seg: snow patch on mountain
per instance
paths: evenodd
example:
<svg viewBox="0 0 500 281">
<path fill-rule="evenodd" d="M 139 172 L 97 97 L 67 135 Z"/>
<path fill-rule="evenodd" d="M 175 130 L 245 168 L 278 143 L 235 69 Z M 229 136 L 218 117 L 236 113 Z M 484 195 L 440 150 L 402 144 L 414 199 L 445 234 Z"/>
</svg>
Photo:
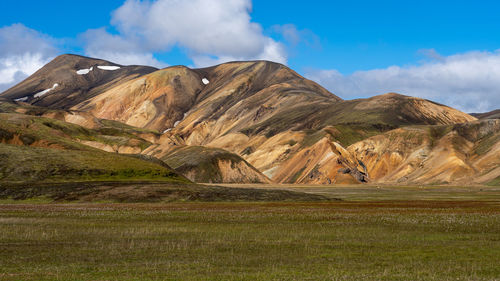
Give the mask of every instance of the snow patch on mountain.
<svg viewBox="0 0 500 281">
<path fill-rule="evenodd" d="M 28 100 L 28 96 L 20 98 L 17 99 L 14 99 L 14 101 L 19 102 L 19 101 L 23 102 L 27 100 Z"/>
<path fill-rule="evenodd" d="M 118 66 L 97 66 L 99 69 L 104 70 L 112 71 L 120 69 L 120 67 Z"/>
<path fill-rule="evenodd" d="M 89 72 L 93 70 L 93 67 L 92 67 L 88 69 L 81 69 L 75 72 L 79 75 L 85 75 L 89 73 Z"/>
<path fill-rule="evenodd" d="M 60 85 L 56 83 L 55 83 L 52 88 L 47 89 L 37 93 L 33 96 L 36 98 L 38 98 L 44 95 L 53 90 Z"/>
</svg>

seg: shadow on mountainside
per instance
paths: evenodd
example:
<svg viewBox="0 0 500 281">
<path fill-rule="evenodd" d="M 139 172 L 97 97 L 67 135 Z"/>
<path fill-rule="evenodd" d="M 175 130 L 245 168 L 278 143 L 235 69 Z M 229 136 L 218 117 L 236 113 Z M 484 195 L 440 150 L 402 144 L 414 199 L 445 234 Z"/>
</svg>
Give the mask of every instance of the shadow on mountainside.
<svg viewBox="0 0 500 281">
<path fill-rule="evenodd" d="M 26 200 L 40 197 L 56 202 L 76 201 L 89 202 L 97 201 L 124 202 L 165 202 L 188 201 L 201 202 L 248 201 L 258 201 L 262 202 L 277 201 L 312 202 L 331 201 L 341 200 L 320 195 L 283 190 L 271 190 L 247 188 L 234 188 L 214 186 L 206 186 L 194 184 L 139 182 L 132 183 L 120 182 L 80 182 L 72 183 L 56 183 L 4 185 L 0 183 L 0 199 Z"/>
</svg>

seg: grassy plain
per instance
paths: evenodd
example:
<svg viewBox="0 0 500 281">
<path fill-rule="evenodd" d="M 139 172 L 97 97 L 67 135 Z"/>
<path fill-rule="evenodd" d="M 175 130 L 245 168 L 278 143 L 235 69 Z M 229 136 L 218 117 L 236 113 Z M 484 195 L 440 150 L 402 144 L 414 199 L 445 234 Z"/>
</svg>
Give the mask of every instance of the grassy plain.
<svg viewBox="0 0 500 281">
<path fill-rule="evenodd" d="M 402 194 L 394 190 L 385 191 L 384 196 L 379 196 L 375 188 L 337 188 L 295 187 L 311 193 L 307 188 L 315 188 L 324 194 L 330 193 L 345 200 L 332 202 L 232 203 L 112 203 L 40 203 L 40 201 L 4 202 L 0 206 L 0 280 L 7 280 L 445 280 L 500 280 L 500 200 L 497 189 L 487 188 L 474 193 L 467 188 L 436 189 L 422 198 L 404 199 L 404 194 L 409 195 L 417 192 L 410 186 Z"/>
<path fill-rule="evenodd" d="M 378 184 L 333 185 L 282 184 L 216 184 L 220 186 L 272 190 L 277 189 L 323 195 L 332 198 L 339 198 L 343 200 L 354 201 L 369 201 L 390 200 L 388 201 L 401 200 L 405 201 L 412 200 L 438 200 L 451 201 L 455 200 L 462 201 L 476 201 L 480 200 L 493 201 L 500 201 L 500 185 L 482 186 L 473 186 L 425 185 L 401 186 Z"/>
</svg>

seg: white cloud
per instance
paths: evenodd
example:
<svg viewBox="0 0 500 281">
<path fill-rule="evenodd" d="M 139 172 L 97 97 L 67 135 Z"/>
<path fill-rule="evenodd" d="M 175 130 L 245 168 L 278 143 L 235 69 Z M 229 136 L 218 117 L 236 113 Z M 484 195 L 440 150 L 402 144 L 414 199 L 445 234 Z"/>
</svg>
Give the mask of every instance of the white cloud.
<svg viewBox="0 0 500 281">
<path fill-rule="evenodd" d="M 299 43 L 301 40 L 301 32 L 297 29 L 295 25 L 291 24 L 286 24 L 284 25 L 276 25 L 271 28 L 274 31 L 282 34 L 283 37 L 289 42 L 290 42 L 295 45 Z"/>
<path fill-rule="evenodd" d="M 432 60 L 443 61 L 444 61 L 445 58 L 440 54 L 433 48 L 429 49 L 422 49 L 417 52 L 423 55 L 427 58 Z"/>
<path fill-rule="evenodd" d="M 170 0 L 144 1 L 128 0 L 113 13 L 111 24 L 120 32 L 116 35 L 112 35 L 101 29 L 87 31 L 84 36 L 87 43 L 86 50 L 87 55 L 114 54 L 118 55 L 123 54 L 140 54 L 140 57 L 152 57 L 151 53 L 169 51 L 173 46 L 178 46 L 186 50 L 189 56 L 197 66 L 206 66 L 210 64 L 234 60 L 266 59 L 286 64 L 287 58 L 284 46 L 271 38 L 264 35 L 261 27 L 258 23 L 252 22 L 250 17 L 251 5 L 251 0 L 192 0 L 188 1 Z M 120 59 L 116 63 L 123 63 Z"/>
<path fill-rule="evenodd" d="M 141 47 L 140 43 L 136 40 L 128 40 L 118 35 L 113 35 L 109 33 L 104 28 L 90 29 L 80 36 L 86 43 L 85 52 L 88 56 L 106 60 L 125 65 L 147 65 L 162 68 L 168 65 L 155 59 L 152 52 L 144 51 Z"/>
<path fill-rule="evenodd" d="M 319 83 L 340 97 L 348 99 L 362 97 L 366 97 L 389 92 L 393 92 L 430 99 L 462 110 L 466 112 L 482 112 L 500 107 L 500 50 L 493 52 L 480 52 L 476 51 L 444 57 L 438 56 L 436 52 L 430 52 L 431 56 L 439 59 L 429 61 L 416 65 L 403 67 L 393 66 L 383 69 L 377 69 L 366 71 L 357 71 L 350 75 L 344 75 L 336 70 L 309 70 L 305 76 Z"/>
<path fill-rule="evenodd" d="M 15 24 L 0 28 L 0 93 L 29 76 L 56 56 L 57 52 L 55 45 L 55 40 L 47 36 L 25 26 L 21 24 Z"/>
<path fill-rule="evenodd" d="M 271 38 L 270 40 L 261 53 L 254 57 L 236 57 L 224 55 L 219 56 L 203 55 L 191 55 L 191 58 L 196 66 L 200 67 L 211 66 L 231 61 L 257 60 L 269 60 L 282 63 L 286 63 L 287 58 L 284 54 L 284 48 L 281 44 L 274 41 Z M 273 57 L 275 59 L 269 59 Z"/>
<path fill-rule="evenodd" d="M 280 34 L 284 40 L 290 43 L 292 47 L 293 47 L 301 43 L 303 43 L 309 47 L 317 49 L 321 48 L 320 38 L 314 33 L 310 30 L 306 29 L 299 29 L 293 24 L 286 24 L 282 25 L 275 25 L 270 28 L 271 31 Z"/>
</svg>

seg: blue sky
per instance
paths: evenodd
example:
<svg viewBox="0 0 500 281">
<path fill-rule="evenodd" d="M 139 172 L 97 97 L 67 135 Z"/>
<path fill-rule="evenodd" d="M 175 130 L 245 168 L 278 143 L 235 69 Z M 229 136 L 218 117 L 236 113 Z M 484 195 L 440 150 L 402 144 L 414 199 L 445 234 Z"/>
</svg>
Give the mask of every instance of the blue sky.
<svg viewBox="0 0 500 281">
<path fill-rule="evenodd" d="M 468 111 L 483 111 L 500 107 L 498 69 L 500 41 L 500 2 L 494 1 L 319 1 L 201 0 L 180 1 L 191 5 L 184 5 L 175 0 L 142 1 L 106 0 L 69 1 L 53 0 L 49 1 L 4 1 L 0 10 L 0 52 L 0 72 L 11 73 L 12 79 L 0 80 L 0 90 L 31 73 L 34 67 L 6 69 L 11 61 L 25 54 L 8 47 L 39 40 L 44 47 L 40 59 L 32 64 L 37 66 L 61 53 L 74 53 L 97 56 L 123 64 L 136 63 L 164 66 L 182 64 L 196 67 L 237 59 L 268 59 L 284 63 L 309 78 L 318 82 L 345 99 L 370 96 L 390 91 L 431 99 Z M 23 51 L 32 54 L 39 50 L 34 46 Z M 22 24 L 16 29 L 12 28 L 12 24 Z M 30 63 L 24 58 L 20 65 Z M 222 35 L 215 30 L 225 30 Z"/>
</svg>

